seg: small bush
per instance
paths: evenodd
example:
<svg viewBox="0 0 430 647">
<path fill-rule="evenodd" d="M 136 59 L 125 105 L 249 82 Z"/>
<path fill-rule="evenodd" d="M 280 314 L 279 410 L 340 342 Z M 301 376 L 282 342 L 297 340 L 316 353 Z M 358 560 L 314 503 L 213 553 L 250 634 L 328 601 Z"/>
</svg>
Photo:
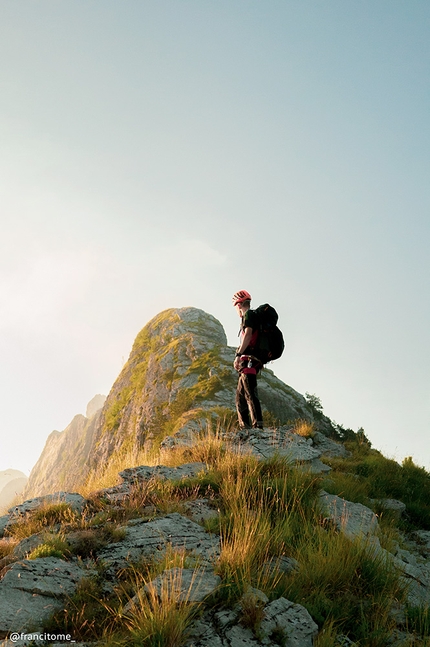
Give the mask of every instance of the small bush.
<svg viewBox="0 0 430 647">
<path fill-rule="evenodd" d="M 49 544 L 41 544 L 27 555 L 29 560 L 33 560 L 38 558 L 51 557 L 55 557 L 65 559 L 64 553 L 60 550 Z"/>
<path fill-rule="evenodd" d="M 165 581 L 159 592 L 151 583 L 143 578 L 136 582 L 136 588 L 137 592 L 130 609 L 122 618 L 122 626 L 117 633 L 120 645 L 126 645 L 132 647 L 179 647 L 183 644 L 188 628 L 198 611 L 200 604 L 189 604 L 187 592 L 179 594 L 182 588 L 181 583 L 181 569 L 172 568 L 170 573 L 171 577 Z"/>
<path fill-rule="evenodd" d="M 31 551 L 28 556 L 28 559 L 35 559 L 45 557 L 55 557 L 63 559 L 67 559 L 70 555 L 70 546 L 62 534 L 50 534 L 48 533 L 43 536 L 44 541 Z"/>
</svg>

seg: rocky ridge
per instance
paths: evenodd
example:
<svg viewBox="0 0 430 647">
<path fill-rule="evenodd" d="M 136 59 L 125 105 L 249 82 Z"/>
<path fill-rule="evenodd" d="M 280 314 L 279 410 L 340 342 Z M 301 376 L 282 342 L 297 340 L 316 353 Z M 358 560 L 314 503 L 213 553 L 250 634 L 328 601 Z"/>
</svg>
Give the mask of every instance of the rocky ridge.
<svg viewBox="0 0 430 647">
<path fill-rule="evenodd" d="M 65 430 L 61 432 L 54 430 L 48 437 L 41 455 L 32 470 L 22 494 L 23 498 L 40 496 L 59 489 L 73 489 L 76 484 L 76 456 L 84 457 L 90 455 L 94 442 L 94 436 L 106 397 L 102 395 L 97 395 L 88 403 L 85 416 L 81 414 L 76 415 Z"/>
</svg>

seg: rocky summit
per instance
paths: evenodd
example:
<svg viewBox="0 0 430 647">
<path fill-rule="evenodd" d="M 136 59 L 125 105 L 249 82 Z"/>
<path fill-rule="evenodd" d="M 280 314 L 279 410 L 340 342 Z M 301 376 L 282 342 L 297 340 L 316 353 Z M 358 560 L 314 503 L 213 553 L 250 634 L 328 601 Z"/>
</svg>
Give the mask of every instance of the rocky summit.
<svg viewBox="0 0 430 647">
<path fill-rule="evenodd" d="M 137 335 L 128 359 L 105 402 L 102 396 L 96 396 L 88 407 L 91 417 L 77 415 L 65 430 L 52 432 L 38 461 L 31 473 L 23 496 L 39 496 L 56 490 L 76 488 L 84 482 L 88 474 L 107 467 L 112 458 L 127 452 L 136 455 L 143 448 L 148 450 L 159 445 L 167 436 L 175 438 L 165 443 L 180 442 L 181 437 L 189 438 L 190 431 L 200 429 L 209 420 L 224 419 L 234 417 L 237 374 L 233 367 L 235 350 L 227 345 L 226 335 L 220 322 L 212 316 L 199 309 L 189 307 L 167 310 L 154 317 Z M 285 423 L 299 419 L 313 421 L 322 432 L 330 431 L 330 421 L 322 415 L 315 419 L 315 411 L 302 395 L 276 377 L 270 369 L 264 368 L 259 379 L 259 390 L 265 417 L 274 423 Z"/>
</svg>

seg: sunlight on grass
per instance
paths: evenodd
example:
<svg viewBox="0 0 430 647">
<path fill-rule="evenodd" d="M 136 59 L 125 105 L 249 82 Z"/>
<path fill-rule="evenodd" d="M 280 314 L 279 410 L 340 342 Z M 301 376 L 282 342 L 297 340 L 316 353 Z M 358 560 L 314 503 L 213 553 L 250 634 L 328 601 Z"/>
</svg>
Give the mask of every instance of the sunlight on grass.
<svg viewBox="0 0 430 647">
<path fill-rule="evenodd" d="M 266 461 L 240 452 L 231 444 L 221 428 L 209 424 L 196 438 L 194 446 L 176 448 L 157 457 L 141 454 L 130 463 L 131 455 L 119 457 L 102 473 L 87 483 L 88 508 L 80 520 L 68 518 L 65 510 L 45 511 L 37 522 L 42 530 L 48 518 L 78 529 L 72 554 L 97 560 L 97 550 L 125 530 L 117 527 L 136 517 L 145 520 L 174 511 L 185 514 L 186 503 L 200 497 L 208 498 L 219 515 L 205 525 L 220 536 L 221 554 L 214 567 L 222 582 L 215 598 L 219 608 L 232 608 L 250 587 L 261 590 L 272 600 L 282 596 L 305 607 L 320 627 L 315 647 L 333 647 L 339 634 L 345 634 L 361 646 L 384 647 L 396 626 L 391 611 L 393 601 L 404 602 L 405 593 L 390 562 L 376 555 L 370 542 L 353 541 L 332 527 L 323 524 L 319 501 L 321 487 L 348 500 L 368 505 L 379 481 L 384 484 L 383 492 L 400 492 L 409 486 L 426 488 L 428 476 L 413 465 L 395 466 L 367 446 L 350 443 L 351 457 L 331 460 L 333 471 L 325 478 L 292 467 L 285 458 L 276 455 Z M 196 614 L 205 609 L 205 602 L 195 605 L 181 584 L 181 569 L 195 568 L 198 577 L 198 561 L 185 553 L 168 548 L 159 561 L 138 563 L 120 573 L 114 589 L 104 594 L 99 576 L 83 584 L 70 600 L 67 611 L 57 614 L 57 626 L 68 627 L 81 640 L 98 640 L 103 647 L 139 647 L 180 647 Z M 112 505 L 102 492 L 90 494 L 91 488 L 100 489 L 117 482 L 117 472 L 137 464 L 156 464 L 162 458 L 162 463 L 172 467 L 190 462 L 202 462 L 207 468 L 195 477 L 173 481 L 154 478 L 135 483 L 119 505 Z M 396 520 L 382 514 L 378 535 L 384 548 L 393 550 L 402 539 Z M 264 604 L 252 596 L 242 608 L 242 625 L 251 628 L 256 637 L 264 612 Z M 425 637 L 429 622 L 425 611 L 409 609 L 409 625 Z M 283 572 L 286 557 L 295 559 L 299 566 Z M 150 583 L 163 573 L 165 578 L 161 588 Z M 311 435 L 312 429 L 303 425 L 303 435 Z M 420 494 L 419 506 L 428 505 Z M 35 528 L 36 518 L 26 520 Z"/>
</svg>

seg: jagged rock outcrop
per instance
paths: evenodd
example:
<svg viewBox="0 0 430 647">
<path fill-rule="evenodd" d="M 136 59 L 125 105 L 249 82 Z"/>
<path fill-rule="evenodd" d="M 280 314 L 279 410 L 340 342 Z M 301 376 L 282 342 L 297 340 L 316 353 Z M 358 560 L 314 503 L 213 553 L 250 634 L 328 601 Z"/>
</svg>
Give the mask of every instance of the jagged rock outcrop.
<svg viewBox="0 0 430 647">
<path fill-rule="evenodd" d="M 87 407 L 87 414 L 91 414 L 91 418 L 80 414 L 76 415 L 64 431 L 53 431 L 48 437 L 43 450 L 37 462 L 33 468 L 25 488 L 22 493 L 23 498 L 36 497 L 51 493 L 60 489 L 73 490 L 76 483 L 76 469 L 78 464 L 82 470 L 82 463 L 85 463 L 93 448 L 94 436 L 100 416 L 101 408 L 106 400 L 105 396 L 97 395 L 90 402 Z"/>
<path fill-rule="evenodd" d="M 320 495 L 322 506 L 328 516 L 337 528 L 351 539 L 374 536 L 378 523 L 375 513 L 366 506 L 360 503 L 352 503 L 338 496 L 322 491 Z"/>
<path fill-rule="evenodd" d="M 169 309 L 156 317 L 137 335 L 128 361 L 112 389 L 103 408 L 94 454 L 91 458 L 92 465 L 105 464 L 113 453 L 121 450 L 124 445 L 137 448 L 150 445 L 154 439 L 170 435 L 192 421 L 198 424 L 212 415 L 231 414 L 235 409 L 234 401 L 237 375 L 233 368 L 234 350 L 228 346 L 223 326 L 213 316 L 194 308 Z M 271 371 L 264 370 L 260 380 L 259 387 L 263 406 L 275 417 L 285 420 L 301 418 L 312 419 L 312 410 L 303 397 L 274 376 Z"/>
<path fill-rule="evenodd" d="M 97 394 L 97 395 L 93 397 L 89 403 L 87 404 L 85 416 L 89 419 L 93 417 L 103 406 L 106 400 L 106 395 Z"/>
<path fill-rule="evenodd" d="M 303 437 L 294 432 L 288 425 L 274 428 L 261 430 L 253 429 L 238 432 L 222 433 L 221 436 L 231 442 L 231 449 L 239 453 L 251 454 L 260 460 L 278 456 L 282 456 L 293 464 L 300 463 L 308 469 L 315 473 L 329 472 L 331 468 L 320 460 L 320 456 L 344 456 L 348 454 L 347 449 L 318 432 L 312 437 Z M 196 431 L 189 427 L 178 432 L 173 436 L 167 436 L 160 445 L 161 452 L 167 452 L 175 447 L 192 446 L 196 439 Z"/>
<path fill-rule="evenodd" d="M 120 541 L 110 544 L 99 553 L 99 557 L 107 567 L 107 573 L 112 576 L 122 568 L 140 559 L 160 559 L 168 548 L 186 550 L 199 559 L 201 563 L 209 565 L 219 556 L 220 547 L 219 538 L 210 536 L 201 526 L 178 513 L 171 513 L 163 517 L 149 522 L 145 520 L 132 522 L 127 525 L 124 539 Z"/>
<path fill-rule="evenodd" d="M 122 453 L 136 454 L 142 447 L 149 448 L 167 436 L 180 434 L 183 428 L 199 429 L 208 418 L 233 416 L 235 411 L 235 391 L 238 374 L 233 370 L 234 349 L 227 346 L 227 340 L 222 324 L 212 316 L 196 308 L 168 309 L 155 317 L 137 335 L 128 360 L 111 390 L 101 411 L 89 420 L 83 416 L 76 416 L 65 432 L 52 432 L 38 462 L 32 472 L 24 496 L 35 496 L 59 489 L 73 489 L 82 483 L 88 474 L 108 465 L 112 456 Z M 322 415 L 315 419 L 315 412 L 303 396 L 277 378 L 270 369 L 264 369 L 259 379 L 259 388 L 263 409 L 273 419 L 283 423 L 298 419 L 313 421 L 322 432 L 330 429 L 330 421 Z"/>
<path fill-rule="evenodd" d="M 160 575 L 145 586 L 145 592 L 151 594 L 153 590 L 162 602 L 164 596 L 175 597 L 179 603 L 194 603 L 203 602 L 207 597 L 215 592 L 221 583 L 221 578 L 211 571 L 188 568 L 187 569 L 175 567 L 171 569 L 167 569 Z"/>
</svg>

